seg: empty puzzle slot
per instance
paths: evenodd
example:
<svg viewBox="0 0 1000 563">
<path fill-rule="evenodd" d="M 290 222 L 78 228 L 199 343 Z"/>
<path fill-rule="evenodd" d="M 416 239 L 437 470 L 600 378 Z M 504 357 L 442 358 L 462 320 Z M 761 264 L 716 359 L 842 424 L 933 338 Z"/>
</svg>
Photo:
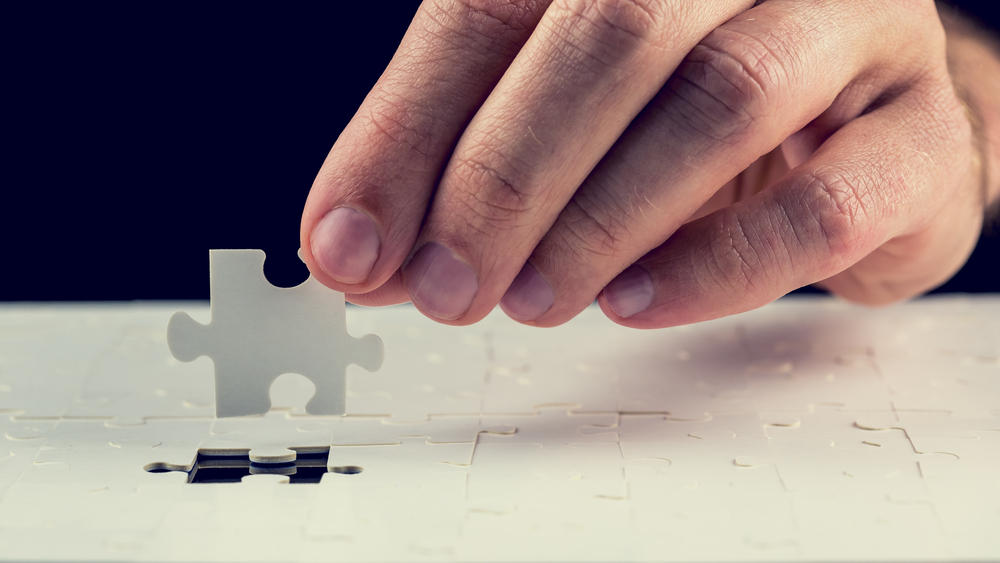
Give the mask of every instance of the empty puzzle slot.
<svg viewBox="0 0 1000 563">
<path fill-rule="evenodd" d="M 234 450 L 229 454 L 210 455 L 200 452 L 191 470 L 163 464 L 151 464 L 145 468 L 147 472 L 157 473 L 180 471 L 188 473 L 188 483 L 239 483 L 244 476 L 262 474 L 274 474 L 288 476 L 290 483 L 319 483 L 324 474 L 330 472 L 342 474 L 357 474 L 362 472 L 363 468 L 357 466 L 327 467 L 329 450 L 321 452 L 297 452 L 295 461 L 283 463 L 258 463 L 250 460 L 248 451 Z"/>
</svg>

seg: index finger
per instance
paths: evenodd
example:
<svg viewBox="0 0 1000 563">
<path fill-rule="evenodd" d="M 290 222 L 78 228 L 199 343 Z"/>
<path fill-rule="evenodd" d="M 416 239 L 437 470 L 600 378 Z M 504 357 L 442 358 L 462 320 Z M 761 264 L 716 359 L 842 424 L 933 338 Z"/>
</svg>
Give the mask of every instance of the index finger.
<svg viewBox="0 0 1000 563">
<path fill-rule="evenodd" d="M 384 285 L 373 304 L 400 302 L 409 298 L 394 274 L 411 249 L 436 184 L 458 136 L 528 38 L 548 4 L 547 0 L 496 2 L 473 0 L 427 0 L 421 5 L 390 64 L 332 148 L 315 181 L 303 211 L 300 235 L 304 260 L 314 276 L 325 285 L 348 294 L 365 293 Z"/>
</svg>

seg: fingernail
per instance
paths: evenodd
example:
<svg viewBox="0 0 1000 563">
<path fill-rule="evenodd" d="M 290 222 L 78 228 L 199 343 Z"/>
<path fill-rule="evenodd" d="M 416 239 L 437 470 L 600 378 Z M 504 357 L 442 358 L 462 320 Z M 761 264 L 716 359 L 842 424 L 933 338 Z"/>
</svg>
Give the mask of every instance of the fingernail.
<svg viewBox="0 0 1000 563">
<path fill-rule="evenodd" d="M 531 265 L 526 263 L 517 275 L 502 298 L 500 302 L 505 312 L 513 319 L 519 321 L 530 321 L 539 317 L 550 309 L 554 302 L 554 295 L 552 290 L 544 279 Z"/>
<path fill-rule="evenodd" d="M 408 289 L 412 300 L 429 314 L 442 320 L 453 320 L 463 315 L 468 309 L 478 289 L 476 275 L 470 267 L 460 260 L 446 247 L 436 242 L 428 242 L 419 249 L 405 271 Z"/>
<path fill-rule="evenodd" d="M 627 318 L 647 309 L 652 302 L 654 295 L 654 285 L 648 272 L 640 267 L 632 265 L 621 273 L 604 288 L 603 293 L 610 308 L 621 317 Z"/>
<path fill-rule="evenodd" d="M 352 208 L 341 207 L 328 212 L 315 226 L 311 234 L 311 247 L 313 255 L 325 273 L 342 283 L 354 284 L 363 282 L 367 279 L 378 256 L 380 243 L 374 223 L 364 214 Z"/>
</svg>

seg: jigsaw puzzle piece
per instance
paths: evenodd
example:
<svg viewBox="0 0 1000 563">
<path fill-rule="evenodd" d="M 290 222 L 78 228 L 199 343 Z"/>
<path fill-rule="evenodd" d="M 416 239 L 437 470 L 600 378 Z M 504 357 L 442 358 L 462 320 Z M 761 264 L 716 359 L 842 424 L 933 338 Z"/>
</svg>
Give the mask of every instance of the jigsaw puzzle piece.
<svg viewBox="0 0 1000 563">
<path fill-rule="evenodd" d="M 576 561 L 587 562 L 610 561 L 634 561 L 638 540 L 627 518 L 621 518 L 620 512 L 606 508 L 613 501 L 594 499 L 587 505 L 573 505 L 560 514 L 560 518 L 546 520 L 542 517 L 522 518 L 520 512 L 498 515 L 485 512 L 472 512 L 466 519 L 461 543 L 456 546 L 455 559 L 461 561 L 478 559 L 477 554 L 488 553 L 490 558 L 497 561 L 518 561 L 530 553 L 532 558 L 541 561 Z M 498 537 L 497 531 L 503 529 L 507 534 Z M 662 551 L 659 558 L 649 560 L 663 560 Z"/>
<path fill-rule="evenodd" d="M 575 519 L 590 507 L 599 504 L 609 511 L 623 510 L 628 517 L 627 488 L 623 469 L 624 463 L 614 442 L 544 447 L 536 444 L 498 443 L 477 445 L 471 465 L 453 468 L 468 476 L 465 494 L 469 514 L 512 515 L 522 522 L 527 520 L 541 524 L 555 507 L 575 507 L 565 511 L 561 517 Z M 609 517 L 610 511 L 592 520 L 590 524 L 597 525 Z M 595 499 L 621 501 L 617 503 L 593 503 Z"/>
<path fill-rule="evenodd" d="M 919 506 L 934 513 L 948 548 L 949 557 L 958 560 L 986 560 L 995 556 L 997 547 L 995 530 L 1000 529 L 1000 480 L 996 479 L 1000 472 L 1000 461 L 996 460 L 996 452 L 1000 451 L 1000 432 L 987 433 L 983 432 L 977 441 L 981 442 L 982 457 L 967 455 L 950 464 L 939 464 L 929 469 L 923 462 L 921 466 L 927 494 L 891 499 L 896 502 Z"/>
<path fill-rule="evenodd" d="M 218 419 L 212 422 L 211 437 L 201 442 L 199 450 L 203 455 L 231 455 L 244 452 L 248 453 L 251 461 L 263 463 L 284 463 L 296 460 L 296 452 L 309 453 L 325 452 L 329 447 L 334 430 L 339 421 L 339 417 L 292 417 L 283 412 L 272 412 L 260 417 L 249 417 Z"/>
<path fill-rule="evenodd" d="M 122 328 L 99 313 L 97 308 L 81 306 L 51 310 L 43 308 L 26 308 L 20 316 L 27 325 L 24 331 L 12 331 L 0 339 L 0 413 L 33 418 L 58 418 L 73 406 L 93 368 L 95 362 L 122 340 Z"/>
<path fill-rule="evenodd" d="M 743 335 L 747 355 L 745 368 L 748 397 L 755 410 L 763 412 L 806 412 L 813 405 L 829 405 L 854 410 L 890 410 L 892 397 L 879 368 L 875 344 L 883 330 L 878 315 L 862 307 L 811 296 L 793 296 L 767 307 L 736 316 L 744 326 Z"/>
<path fill-rule="evenodd" d="M 746 317 L 746 335 L 751 358 L 746 369 L 750 397 L 758 411 L 765 412 L 805 412 L 812 406 L 825 405 L 854 410 L 891 410 L 892 397 L 880 370 L 874 349 L 870 344 L 870 327 L 852 306 L 845 305 L 834 308 L 819 308 L 821 314 L 808 314 L 798 308 L 778 308 L 769 315 L 760 314 Z"/>
<path fill-rule="evenodd" d="M 859 356 L 845 360 L 843 356 L 824 356 L 810 351 L 786 354 L 782 360 L 759 360 L 750 364 L 747 369 L 750 396 L 760 412 L 806 412 L 809 408 L 830 406 L 854 410 L 889 410 L 892 405 L 892 397 L 879 371 L 874 358 L 863 358 Z"/>
<path fill-rule="evenodd" d="M 569 541 L 573 546 L 589 545 L 589 537 L 611 533 L 626 539 L 633 533 L 627 485 L 623 475 L 624 462 L 614 441 L 547 447 L 526 443 L 494 443 L 477 445 L 472 465 L 459 469 L 469 476 L 466 490 L 467 512 L 459 554 L 470 547 L 469 542 L 485 541 L 483 535 L 489 525 L 500 526 L 519 538 L 520 547 L 534 553 L 550 553 L 548 547 L 536 544 L 546 538 L 552 541 Z M 499 556 L 508 552 L 504 546 L 496 546 L 493 552 Z M 607 553 L 598 549 L 592 556 Z M 626 545 L 618 544 L 618 550 L 626 549 Z"/>
<path fill-rule="evenodd" d="M 479 444 L 498 443 L 536 444 L 544 447 L 563 446 L 588 442 L 617 442 L 616 426 L 618 422 L 618 414 L 614 412 L 608 413 L 577 413 L 572 410 L 578 405 L 545 405 L 533 414 L 515 415 L 484 415 L 480 418 L 482 426 L 505 427 L 512 427 L 516 429 L 513 434 L 483 433 L 478 439 Z"/>
<path fill-rule="evenodd" d="M 787 501 L 779 501 L 784 490 L 778 475 L 773 471 L 744 471 L 732 461 L 739 455 L 766 455 L 769 449 L 762 425 L 756 415 L 720 415 L 709 421 L 675 421 L 661 415 L 625 415 L 620 418 L 618 431 L 622 456 L 631 463 L 625 466 L 630 501 L 637 522 L 644 531 L 663 526 L 688 530 L 696 522 L 711 522 L 732 528 L 743 524 L 741 507 L 759 505 L 762 513 L 773 514 L 772 521 L 755 529 L 753 537 L 760 542 L 779 542 L 788 539 L 786 531 L 795 529 Z M 669 466 L 653 472 L 631 460 L 665 460 Z M 690 547 L 690 540 L 678 540 Z"/>
<path fill-rule="evenodd" d="M 447 471 L 450 466 L 466 466 L 472 462 L 473 452 L 476 446 L 474 442 L 460 443 L 429 443 L 426 436 L 409 436 L 399 438 L 399 444 L 355 446 L 331 446 L 328 461 L 330 472 L 341 473 L 352 471 L 344 468 L 360 468 L 365 474 L 365 480 L 398 480 L 402 474 L 410 476 L 420 473 L 428 473 L 433 474 Z"/>
<path fill-rule="evenodd" d="M 908 349 L 880 349 L 879 365 L 892 395 L 892 403 L 895 409 L 903 411 L 948 411 L 955 417 L 974 419 L 989 419 L 997 414 L 996 396 L 1000 396 L 1000 365 L 980 362 L 976 357 L 915 352 Z"/>
<path fill-rule="evenodd" d="M 420 470 L 410 473 L 404 469 L 413 467 L 407 459 L 392 478 L 367 472 L 352 475 L 329 473 L 323 476 L 310 508 L 310 516 L 305 535 L 311 541 L 302 543 L 300 559 L 305 561 L 354 560 L 439 560 L 452 558 L 463 534 L 464 499 L 464 475 Z M 386 530 L 393 530 L 393 541 L 387 541 Z M 380 471 L 392 471 L 392 467 L 382 467 Z M 428 446 L 414 442 L 416 448 Z"/>
<path fill-rule="evenodd" d="M 171 309 L 165 306 L 150 306 L 144 310 L 144 314 L 124 327 L 122 340 L 95 361 L 76 401 L 66 409 L 64 416 L 72 418 L 97 418 L 112 419 L 114 424 L 129 425 L 142 424 L 146 418 L 213 416 L 214 392 L 211 383 L 212 366 L 207 360 L 184 364 L 177 361 L 168 350 L 163 329 Z M 140 319 L 149 324 L 139 324 Z"/>
<path fill-rule="evenodd" d="M 334 541 L 350 543 L 356 542 L 360 526 L 357 517 L 361 509 L 356 500 L 354 475 L 328 472 L 322 476 L 318 489 L 313 497 L 309 510 L 308 524 L 305 533 L 307 538 L 314 541 Z"/>
<path fill-rule="evenodd" d="M 916 545 L 930 553 L 939 552 L 941 535 L 934 528 L 934 520 L 931 514 L 894 505 L 887 500 L 888 495 L 919 495 L 923 488 L 919 464 L 921 457 L 913 452 L 901 432 L 889 433 L 876 437 L 853 426 L 851 419 L 858 414 L 827 408 L 794 417 L 784 414 L 762 416 L 758 424 L 766 434 L 765 449 L 754 455 L 737 455 L 733 464 L 738 472 L 749 471 L 745 475 L 735 476 L 734 483 L 745 484 L 762 477 L 773 483 L 768 495 L 774 514 L 793 526 L 781 528 L 790 533 L 784 540 L 793 542 L 803 559 L 832 553 L 843 559 L 853 559 L 871 553 L 880 553 L 879 537 L 895 537 L 894 545 L 904 538 L 910 527 L 931 532 Z M 843 538 L 849 529 L 851 537 L 857 537 L 857 543 L 837 546 L 830 545 L 831 530 L 835 537 Z M 737 507 L 750 506 L 747 498 L 726 493 L 726 498 Z M 763 544 L 781 545 L 779 534 L 773 536 Z M 752 495 L 763 488 L 758 485 L 745 492 Z M 731 455 L 743 448 L 731 448 Z M 865 511 L 857 511 L 858 506 L 868 507 Z M 753 425 L 747 420 L 748 430 Z"/>
<path fill-rule="evenodd" d="M 753 490 L 752 477 L 735 490 L 705 486 L 686 488 L 648 480 L 637 482 L 629 481 L 629 493 L 637 545 L 637 559 L 652 560 L 668 552 L 673 560 L 760 561 L 803 560 L 798 540 L 797 524 L 789 499 L 768 490 Z M 712 541 L 705 541 L 705 530 L 711 530 Z"/>
<path fill-rule="evenodd" d="M 798 527 L 796 537 L 802 551 L 802 560 L 825 559 L 842 561 L 865 560 L 944 560 L 950 558 L 948 544 L 932 507 L 925 503 L 900 503 L 884 497 L 865 500 L 853 495 L 841 496 L 833 495 L 822 497 L 796 495 L 791 498 Z M 862 501 L 865 510 L 857 510 Z"/>
<path fill-rule="evenodd" d="M 518 324 L 498 312 L 494 312 L 492 331 L 486 335 L 486 349 L 489 360 L 483 412 L 493 414 L 516 414 L 533 412 L 541 405 L 556 403 L 574 403 L 583 411 L 617 411 L 619 401 L 618 374 L 612 353 L 617 340 L 627 340 L 629 329 L 615 325 L 608 327 L 606 317 L 596 308 L 588 308 L 569 323 L 557 327 L 541 329 Z M 594 330 L 594 325 L 600 325 L 603 330 Z"/>
<path fill-rule="evenodd" d="M 50 560 L 66 559 L 68 550 L 76 554 L 84 553 L 95 559 L 110 561 L 135 559 L 171 508 L 183 487 L 181 483 L 174 482 L 138 487 L 96 487 L 86 484 L 35 483 L 17 483 L 4 498 L 4 510 L 0 511 L 0 529 L 18 538 L 8 546 L 12 551 L 4 551 L 5 555 L 18 552 L 31 553 L 39 559 Z M 41 543 L 31 546 L 30 542 L 42 539 Z M 60 541 L 52 541 L 52 537 L 58 537 Z"/>
<path fill-rule="evenodd" d="M 60 541 L 34 547 L 30 552 L 41 558 L 65 558 L 68 547 L 97 559 L 133 558 L 144 546 L 144 539 L 151 535 L 173 502 L 186 479 L 185 474 L 152 475 L 143 470 L 155 458 L 190 464 L 198 443 L 209 428 L 209 421 L 154 421 L 148 426 L 116 428 L 106 426 L 100 421 L 62 421 L 38 421 L 8 426 L 7 439 L 22 449 L 9 461 L 20 462 L 20 472 L 4 493 L 0 519 L 0 530 L 16 535 L 16 541 L 8 544 L 9 549 L 23 549 L 28 540 L 40 538 L 39 531 L 58 535 Z M 0 463 L 0 480 L 9 475 L 7 463 Z M 29 456 L 23 444 L 33 444 L 34 454 Z"/>
<path fill-rule="evenodd" d="M 516 430 L 513 426 L 499 425 L 483 425 L 478 417 L 448 416 L 432 416 L 429 420 L 406 423 L 400 423 L 388 418 L 362 417 L 346 416 L 335 425 L 331 445 L 336 446 L 361 445 L 387 445 L 400 443 L 400 439 L 405 437 L 426 436 L 428 443 L 469 443 L 476 442 L 478 436 L 483 433 L 498 434 L 513 434 Z"/>
<path fill-rule="evenodd" d="M 789 353 L 814 353 L 826 357 L 840 357 L 849 362 L 867 359 L 884 334 L 886 328 L 881 311 L 823 296 L 799 295 L 789 295 L 766 307 L 738 315 L 745 328 L 744 334 L 747 351 L 750 361 L 782 357 Z"/>
<path fill-rule="evenodd" d="M 262 561 L 288 560 L 290 550 L 294 552 L 305 528 L 309 510 L 311 487 L 274 483 L 275 477 L 254 475 L 245 483 L 217 485 L 188 485 L 181 488 L 171 509 L 163 518 L 155 533 L 148 543 L 150 552 L 169 560 L 217 560 L 231 558 L 236 554 L 243 559 Z M 177 541 L 182 536 L 190 541 Z"/>
<path fill-rule="evenodd" d="M 7 416 L 0 416 L 0 430 L 4 438 L 0 438 L 0 500 L 2 500 L 7 489 L 17 481 L 25 471 L 29 471 L 33 468 L 35 457 L 45 443 L 46 436 L 53 430 L 57 423 L 56 421 L 16 421 Z"/>
<path fill-rule="evenodd" d="M 1000 474 L 1000 418 L 984 419 L 967 419 L 955 417 L 947 412 L 897 411 L 893 413 L 868 413 L 856 419 L 855 425 L 877 437 L 888 432 L 903 432 L 909 441 L 914 452 L 921 454 L 951 454 L 958 462 L 935 463 L 937 458 L 928 456 L 926 461 L 921 462 L 921 473 L 925 479 L 936 481 L 966 482 L 969 478 L 981 478 L 984 484 L 997 482 L 989 476 Z M 1000 496 L 1000 483 L 996 492 Z"/>
<path fill-rule="evenodd" d="M 661 413 L 677 420 L 709 420 L 712 415 L 730 412 L 745 412 L 754 407 L 747 401 L 748 391 L 746 374 L 747 354 L 742 325 L 733 318 L 724 318 L 694 325 L 655 331 L 631 331 L 631 338 L 607 347 L 612 361 L 617 367 L 622 395 L 620 411 L 634 413 Z"/>
<path fill-rule="evenodd" d="M 886 431 L 876 435 L 853 424 L 859 414 L 833 408 L 816 409 L 811 413 L 798 415 L 799 420 L 791 421 L 786 417 L 764 418 L 770 452 L 766 457 L 739 456 L 735 463 L 743 468 L 773 464 L 781 478 L 786 490 L 799 496 L 867 499 L 882 498 L 889 494 L 908 496 L 921 493 L 924 486 L 919 465 L 921 461 L 939 463 L 954 462 L 954 456 L 943 454 L 923 454 L 915 452 L 902 431 Z"/>
<path fill-rule="evenodd" d="M 94 560 L 113 561 L 121 561 L 136 557 L 141 547 L 133 543 L 128 546 L 120 543 L 121 533 L 109 532 L 105 533 L 86 528 L 83 522 L 63 523 L 57 525 L 50 520 L 42 520 L 29 516 L 22 521 L 22 525 L 0 529 L 0 552 L 5 554 L 20 553 L 30 554 L 40 560 L 55 560 L 66 557 L 67 546 L 72 546 L 73 553 L 88 553 Z M 71 510 L 78 508 L 76 503 L 67 503 L 67 508 Z M 60 541 L 53 541 L 52 537 L 58 537 Z M 130 552 L 123 550 L 132 548 Z"/>
<path fill-rule="evenodd" d="M 990 328 L 990 312 L 999 310 L 996 303 L 985 299 L 973 300 L 965 297 L 947 296 L 928 296 L 902 306 L 898 306 L 872 311 L 883 325 L 883 335 L 876 340 L 878 349 L 904 349 L 916 356 L 974 357 L 985 358 L 997 356 L 997 340 Z"/>
<path fill-rule="evenodd" d="M 995 398 L 1000 391 L 1000 378 L 995 377 L 1000 369 L 1000 341 L 991 328 L 988 312 L 997 308 L 992 300 L 978 300 L 975 305 L 966 298 L 929 297 L 917 301 L 906 307 L 888 308 L 879 319 L 889 327 L 884 330 L 889 336 L 882 338 L 877 348 L 878 366 L 892 397 L 893 408 L 902 411 L 950 411 L 954 417 L 986 419 L 996 414 Z"/>
<path fill-rule="evenodd" d="M 261 250 L 214 250 L 210 252 L 211 268 L 211 304 L 212 318 L 208 326 L 197 323 L 185 313 L 176 313 L 168 323 L 167 338 L 171 353 L 180 361 L 190 361 L 202 355 L 209 356 L 215 364 L 217 415 L 223 417 L 263 414 L 270 409 L 269 389 L 274 380 L 284 373 L 298 373 L 310 379 L 316 385 L 316 393 L 306 407 L 307 413 L 321 415 L 341 415 L 345 413 L 346 367 L 353 363 L 369 371 L 379 370 L 384 353 L 382 342 L 377 336 L 369 335 L 359 339 L 349 335 L 345 329 L 346 315 L 343 294 L 330 290 L 310 276 L 303 284 L 292 288 L 277 288 L 268 283 L 263 274 L 264 254 Z"/>
<path fill-rule="evenodd" d="M 212 420 L 173 419 L 147 421 L 145 425 L 114 427 L 100 421 L 61 421 L 45 436 L 45 444 L 35 456 L 35 471 L 23 476 L 22 483 L 56 483 L 101 486 L 134 487 L 144 484 L 164 483 L 173 480 L 169 477 L 146 472 L 155 468 L 190 469 L 196 457 L 199 445 L 209 434 Z"/>
<path fill-rule="evenodd" d="M 17 419 L 13 417 L 0 415 L 0 430 L 7 441 L 4 445 L 13 450 L 27 447 L 28 448 L 39 446 L 43 444 L 46 437 L 51 433 L 59 421 L 40 419 Z"/>
<path fill-rule="evenodd" d="M 298 374 L 288 373 L 278 377 L 272 384 L 269 390 L 269 395 L 271 399 L 271 407 L 269 412 L 284 412 L 288 414 L 301 416 L 306 414 L 305 406 L 315 393 L 315 385 L 308 379 Z"/>
<path fill-rule="evenodd" d="M 90 314 L 80 308 L 75 311 L 68 311 L 66 307 L 47 303 L 17 302 L 5 302 L 0 305 L 0 342 L 9 338 L 21 339 L 28 338 L 36 338 L 47 334 L 64 331 L 74 323 L 81 314 Z"/>
<path fill-rule="evenodd" d="M 482 408 L 484 381 L 487 367 L 486 346 L 483 331 L 489 331 L 492 318 L 462 330 L 436 323 L 420 315 L 414 315 L 411 306 L 359 310 L 352 308 L 348 310 L 348 319 L 355 313 L 361 325 L 366 330 L 377 330 L 391 352 L 378 374 L 371 376 L 348 370 L 348 396 L 350 400 L 350 414 L 357 415 L 390 417 L 397 422 L 417 422 L 427 420 L 430 415 L 478 415 Z"/>
<path fill-rule="evenodd" d="M 267 366 L 254 365 L 240 366 L 230 362 L 216 363 L 214 371 L 216 381 L 215 385 L 216 405 L 215 413 L 218 418 L 227 418 L 268 413 L 271 407 L 271 401 L 269 393 L 272 381 L 268 379 L 272 373 Z"/>
</svg>

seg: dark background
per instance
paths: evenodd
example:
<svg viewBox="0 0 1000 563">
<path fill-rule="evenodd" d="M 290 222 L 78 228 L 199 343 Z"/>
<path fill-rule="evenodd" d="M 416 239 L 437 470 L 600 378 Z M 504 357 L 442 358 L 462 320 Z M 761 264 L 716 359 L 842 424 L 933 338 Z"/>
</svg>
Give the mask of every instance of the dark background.
<svg viewBox="0 0 1000 563">
<path fill-rule="evenodd" d="M 314 176 L 331 145 L 388 63 L 419 2 L 326 3 L 320 6 L 221 6 L 39 7 L 30 12 L 5 11 L 2 23 L 6 55 L 3 90 L 5 94 L 3 184 L 0 206 L 0 237 L 4 258 L 0 266 L 0 300 L 208 299 L 208 248 L 263 248 L 268 254 L 265 272 L 274 285 L 292 286 L 308 275 L 296 256 L 300 213 Z M 1000 291 L 995 265 L 1000 257 L 1000 236 L 982 239 L 971 261 L 942 291 Z"/>
</svg>

